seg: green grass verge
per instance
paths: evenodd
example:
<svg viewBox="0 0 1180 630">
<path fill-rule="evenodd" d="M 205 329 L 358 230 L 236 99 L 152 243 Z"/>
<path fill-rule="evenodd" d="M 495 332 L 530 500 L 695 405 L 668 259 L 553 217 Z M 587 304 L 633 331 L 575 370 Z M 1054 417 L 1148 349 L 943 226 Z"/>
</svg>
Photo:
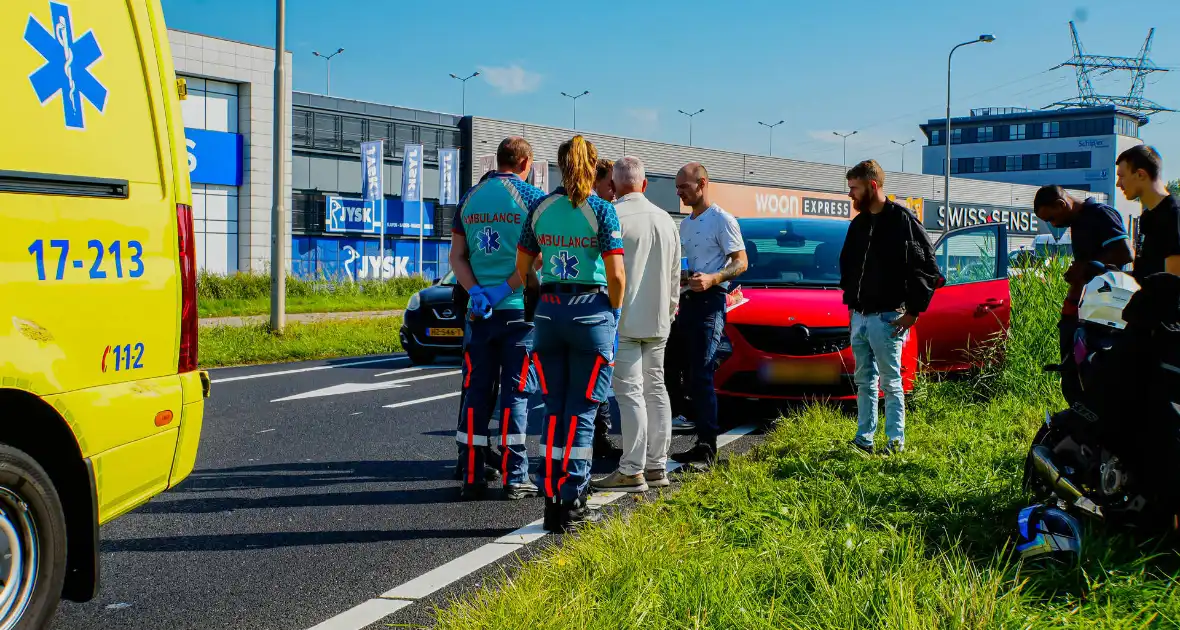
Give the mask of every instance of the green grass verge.
<svg viewBox="0 0 1180 630">
<path fill-rule="evenodd" d="M 860 457 L 846 446 L 856 420 L 826 405 L 810 406 L 784 418 L 756 451 L 688 480 L 680 491 L 570 538 L 487 589 L 455 601 L 436 612 L 439 629 L 788 628 L 1112 628 L 1175 627 L 1180 621 L 1176 551 L 1091 530 L 1078 569 L 1025 567 L 1011 551 L 1017 511 L 1029 501 L 1019 487 L 1025 452 L 1044 410 L 1062 406 L 1055 377 L 1041 373 L 1040 366 L 1055 359 L 1055 314 L 1064 287 L 1031 278 L 1014 282 L 1015 317 L 1003 363 L 962 380 L 921 383 L 908 416 L 906 454 L 888 459 Z"/>
<path fill-rule="evenodd" d="M 363 280 L 354 282 L 326 280 L 309 281 L 289 276 L 286 281 L 287 313 L 366 311 L 404 309 L 409 297 L 429 284 L 422 277 L 415 277 L 380 280 Z M 198 312 L 200 317 L 245 316 L 265 314 L 269 312 L 270 274 L 240 273 L 224 276 L 202 272 L 198 278 Z"/>
<path fill-rule="evenodd" d="M 201 367 L 206 368 L 264 363 L 298 361 L 353 356 L 394 353 L 402 351 L 398 333 L 402 323 L 400 316 L 355 320 L 288 324 L 283 334 L 277 335 L 271 332 L 267 325 L 227 326 L 202 327 L 199 332 L 199 359 Z"/>
</svg>

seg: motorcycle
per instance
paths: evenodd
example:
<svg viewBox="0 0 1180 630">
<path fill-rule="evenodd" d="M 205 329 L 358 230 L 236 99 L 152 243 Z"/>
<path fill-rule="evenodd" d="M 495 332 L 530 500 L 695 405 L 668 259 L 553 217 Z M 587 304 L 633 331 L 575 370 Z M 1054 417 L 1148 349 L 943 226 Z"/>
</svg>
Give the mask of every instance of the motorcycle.
<svg viewBox="0 0 1180 630">
<path fill-rule="evenodd" d="M 1146 279 L 1142 287 L 1128 274 L 1108 271 L 1087 284 L 1079 305 L 1079 322 L 1072 355 L 1050 369 L 1073 381 L 1063 385 L 1069 407 L 1054 414 L 1046 413 L 1045 422 L 1034 438 L 1026 460 L 1023 485 L 1038 501 L 1022 510 L 1018 520 L 1020 539 L 1016 549 L 1026 558 L 1048 556 L 1063 560 L 1081 551 L 1081 520 L 1099 521 L 1109 526 L 1149 532 L 1180 529 L 1180 479 L 1173 464 L 1180 455 L 1180 288 L 1180 278 L 1161 273 Z"/>
</svg>

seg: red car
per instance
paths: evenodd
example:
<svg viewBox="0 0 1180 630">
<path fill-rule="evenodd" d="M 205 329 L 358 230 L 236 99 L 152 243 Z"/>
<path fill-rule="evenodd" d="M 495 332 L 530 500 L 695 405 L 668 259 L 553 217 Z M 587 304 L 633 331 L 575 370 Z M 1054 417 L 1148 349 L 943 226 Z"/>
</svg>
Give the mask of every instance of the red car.
<svg viewBox="0 0 1180 630">
<path fill-rule="evenodd" d="M 754 399 L 855 399 L 853 352 L 851 348 L 849 315 L 840 291 L 839 257 L 849 225 L 845 220 L 810 218 L 739 219 L 749 258 L 749 267 L 730 296 L 725 333 L 718 354 L 715 380 L 718 396 Z M 989 223 L 949 232 L 940 238 L 934 248 L 946 285 L 936 291 L 929 309 L 921 315 L 903 350 L 903 376 L 905 391 L 911 392 L 917 370 L 952 371 L 968 369 L 972 361 L 968 350 L 1004 332 L 1010 323 L 1010 301 L 1006 227 Z"/>
</svg>

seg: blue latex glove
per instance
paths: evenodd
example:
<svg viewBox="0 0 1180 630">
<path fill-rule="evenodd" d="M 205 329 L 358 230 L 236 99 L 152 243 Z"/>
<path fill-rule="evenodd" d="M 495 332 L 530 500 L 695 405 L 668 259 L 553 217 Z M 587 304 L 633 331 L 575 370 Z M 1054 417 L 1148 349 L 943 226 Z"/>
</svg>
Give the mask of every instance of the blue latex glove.
<svg viewBox="0 0 1180 630">
<path fill-rule="evenodd" d="M 476 317 L 486 318 L 490 315 L 492 307 L 485 290 L 480 285 L 475 285 L 469 291 L 469 295 L 471 299 L 469 310 L 469 316 L 473 319 Z"/>
<path fill-rule="evenodd" d="M 511 294 L 513 291 L 507 281 L 503 281 L 500 285 L 484 290 L 484 294 L 493 308 Z M 484 317 L 486 318 L 491 316 L 490 310 Z"/>
<path fill-rule="evenodd" d="M 614 359 L 617 359 L 617 355 L 619 343 L 619 331 L 618 327 L 621 319 L 621 309 L 614 309 L 612 312 L 615 318 L 616 325 L 616 329 L 614 338 L 612 358 L 612 364 Z"/>
</svg>

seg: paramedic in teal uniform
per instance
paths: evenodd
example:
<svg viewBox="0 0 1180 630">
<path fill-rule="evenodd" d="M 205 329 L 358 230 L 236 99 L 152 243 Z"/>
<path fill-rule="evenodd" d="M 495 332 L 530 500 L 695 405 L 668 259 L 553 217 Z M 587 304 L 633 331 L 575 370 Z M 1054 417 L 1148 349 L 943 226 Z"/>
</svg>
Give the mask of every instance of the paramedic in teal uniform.
<svg viewBox="0 0 1180 630">
<path fill-rule="evenodd" d="M 510 137 L 501 142 L 497 151 L 497 170 L 470 190 L 458 206 L 453 229 L 450 262 L 459 283 L 470 294 L 463 360 L 463 395 L 456 437 L 459 447 L 459 469 L 463 471 L 462 498 L 482 499 L 487 485 L 484 474 L 490 439 L 501 448 L 498 464 L 504 481 L 504 497 L 511 500 L 537 496 L 538 488 L 529 481 L 526 436 L 529 393 L 535 389 L 531 378 L 533 323 L 525 317 L 522 278 L 516 272 L 516 250 L 530 205 L 540 200 L 545 194 L 521 178 L 531 170 L 532 148 L 522 137 Z M 490 434 L 489 425 L 493 414 L 499 422 L 498 434 Z"/>
<path fill-rule="evenodd" d="M 579 135 L 559 147 L 558 162 L 564 186 L 530 206 L 518 248 L 516 269 L 523 279 L 540 256 L 540 299 L 535 316 L 534 364 L 545 403 L 545 420 L 542 431 L 538 483 L 545 495 L 544 530 L 565 531 L 573 525 L 592 519 L 587 504 L 595 414 L 610 385 L 617 342 L 617 327 L 625 286 L 622 237 L 614 205 L 592 194 L 598 156 L 593 145 Z"/>
</svg>

